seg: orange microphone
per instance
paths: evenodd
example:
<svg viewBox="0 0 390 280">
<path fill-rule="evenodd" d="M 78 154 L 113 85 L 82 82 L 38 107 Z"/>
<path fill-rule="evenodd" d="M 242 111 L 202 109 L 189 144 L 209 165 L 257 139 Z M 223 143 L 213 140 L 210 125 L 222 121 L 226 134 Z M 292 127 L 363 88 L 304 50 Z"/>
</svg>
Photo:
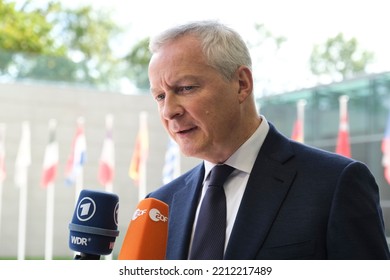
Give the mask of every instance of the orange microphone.
<svg viewBox="0 0 390 280">
<path fill-rule="evenodd" d="M 139 203 L 130 223 L 119 254 L 118 256 L 118 260 L 163 260 L 165 259 L 168 231 L 168 205 L 162 201 L 152 198 L 148 198 L 143 200 Z"/>
</svg>

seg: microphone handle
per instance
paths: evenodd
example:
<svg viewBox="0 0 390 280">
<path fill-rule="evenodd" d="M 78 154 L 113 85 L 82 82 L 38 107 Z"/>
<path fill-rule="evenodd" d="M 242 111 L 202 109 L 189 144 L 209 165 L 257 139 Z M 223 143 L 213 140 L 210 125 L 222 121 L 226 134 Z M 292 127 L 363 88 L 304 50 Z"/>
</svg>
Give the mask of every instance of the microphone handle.
<svg viewBox="0 0 390 280">
<path fill-rule="evenodd" d="M 74 258 L 74 260 L 100 260 L 100 255 L 89 254 L 85 253 L 81 253 L 77 255 Z"/>
</svg>

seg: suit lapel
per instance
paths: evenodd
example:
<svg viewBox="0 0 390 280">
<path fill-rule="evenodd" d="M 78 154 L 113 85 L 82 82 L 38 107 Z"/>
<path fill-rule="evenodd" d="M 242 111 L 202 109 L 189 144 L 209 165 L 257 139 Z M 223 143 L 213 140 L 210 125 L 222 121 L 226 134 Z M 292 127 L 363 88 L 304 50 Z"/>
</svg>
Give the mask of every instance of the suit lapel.
<svg viewBox="0 0 390 280">
<path fill-rule="evenodd" d="M 257 158 L 250 176 L 248 182 L 235 222 L 227 248 L 225 255 L 225 259 L 255 259 L 256 254 L 261 247 L 290 187 L 296 173 L 295 168 L 287 167 L 286 163 L 293 155 L 290 145 L 288 140 L 277 132 L 270 123 L 270 130 Z"/>
<path fill-rule="evenodd" d="M 185 185 L 182 190 L 176 193 L 170 206 L 171 216 L 176 218 L 174 219 L 170 219 L 169 224 L 167 251 L 166 259 L 186 259 L 188 254 L 189 244 L 191 236 L 193 223 L 197 206 L 197 200 L 199 199 L 199 195 L 201 191 L 204 174 L 203 164 L 201 164 L 193 170 L 185 180 Z"/>
</svg>

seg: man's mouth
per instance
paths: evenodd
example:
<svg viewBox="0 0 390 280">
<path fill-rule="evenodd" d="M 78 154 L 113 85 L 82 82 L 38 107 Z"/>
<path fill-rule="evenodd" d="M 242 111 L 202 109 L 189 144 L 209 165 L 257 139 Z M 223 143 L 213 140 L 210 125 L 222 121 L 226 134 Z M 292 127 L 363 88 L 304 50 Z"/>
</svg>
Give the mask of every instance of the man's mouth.
<svg viewBox="0 0 390 280">
<path fill-rule="evenodd" d="M 191 127 L 191 128 L 178 131 L 177 134 L 182 135 L 187 134 L 197 129 L 197 127 Z"/>
</svg>

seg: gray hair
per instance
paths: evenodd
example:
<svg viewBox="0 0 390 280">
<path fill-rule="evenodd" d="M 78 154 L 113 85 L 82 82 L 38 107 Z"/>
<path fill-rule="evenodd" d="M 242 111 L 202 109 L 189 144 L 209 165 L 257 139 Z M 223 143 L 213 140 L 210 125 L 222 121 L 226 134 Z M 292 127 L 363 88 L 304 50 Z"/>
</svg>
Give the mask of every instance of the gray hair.
<svg viewBox="0 0 390 280">
<path fill-rule="evenodd" d="M 206 60 L 210 66 L 214 68 L 221 73 L 224 78 L 230 81 L 238 67 L 243 65 L 252 70 L 252 63 L 248 48 L 239 33 L 223 24 L 215 21 L 197 21 L 171 28 L 152 38 L 149 44 L 149 50 L 153 53 L 157 52 L 161 47 L 168 43 L 178 39 L 186 35 L 191 35 L 196 36 L 200 40 Z"/>
</svg>

